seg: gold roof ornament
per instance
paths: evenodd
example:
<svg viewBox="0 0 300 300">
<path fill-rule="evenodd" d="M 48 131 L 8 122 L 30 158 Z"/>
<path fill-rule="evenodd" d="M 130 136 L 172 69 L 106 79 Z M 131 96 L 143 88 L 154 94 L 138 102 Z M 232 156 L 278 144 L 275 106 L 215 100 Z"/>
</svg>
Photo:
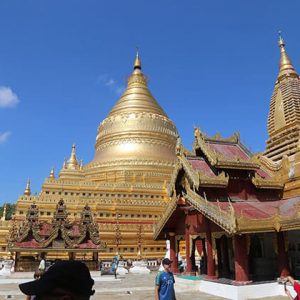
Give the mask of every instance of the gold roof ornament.
<svg viewBox="0 0 300 300">
<path fill-rule="evenodd" d="M 79 167 L 79 165 L 76 154 L 76 147 L 74 143 L 72 146 L 72 150 L 69 160 L 67 162 L 67 169 L 74 170 L 78 169 Z"/>
<path fill-rule="evenodd" d="M 49 178 L 55 178 L 54 168 L 53 166 L 50 172 Z"/>
<path fill-rule="evenodd" d="M 31 195 L 30 180 L 30 178 L 28 178 L 28 179 L 25 190 L 24 191 L 24 195 L 29 196 Z"/>
<path fill-rule="evenodd" d="M 7 209 L 7 205 L 6 202 L 3 206 L 3 214 L 1 218 L 1 221 L 5 221 L 6 219 Z"/>
<path fill-rule="evenodd" d="M 66 159 L 64 156 L 63 169 L 66 169 L 67 168 L 67 164 Z"/>
<path fill-rule="evenodd" d="M 285 49 L 285 44 L 284 40 L 281 35 L 281 32 L 279 32 L 279 40 L 278 44 L 280 49 L 280 66 L 279 64 L 280 69 L 278 77 L 278 81 L 279 80 L 283 77 L 281 76 L 288 75 L 286 76 L 296 75 L 298 78 L 298 75 L 287 53 Z"/>
<path fill-rule="evenodd" d="M 134 64 L 134 71 L 136 69 L 140 69 L 141 71 L 141 62 L 139 56 L 138 47 L 137 49 L 136 58 Z"/>
</svg>

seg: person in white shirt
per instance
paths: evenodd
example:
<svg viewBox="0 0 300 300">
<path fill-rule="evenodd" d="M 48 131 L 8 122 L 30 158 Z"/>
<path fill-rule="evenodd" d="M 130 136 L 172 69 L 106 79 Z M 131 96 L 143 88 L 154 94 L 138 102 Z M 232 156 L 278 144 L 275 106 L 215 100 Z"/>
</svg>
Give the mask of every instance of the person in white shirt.
<svg viewBox="0 0 300 300">
<path fill-rule="evenodd" d="M 46 265 L 44 256 L 41 256 L 41 259 L 38 269 L 41 275 L 42 274 L 45 272 Z"/>
</svg>

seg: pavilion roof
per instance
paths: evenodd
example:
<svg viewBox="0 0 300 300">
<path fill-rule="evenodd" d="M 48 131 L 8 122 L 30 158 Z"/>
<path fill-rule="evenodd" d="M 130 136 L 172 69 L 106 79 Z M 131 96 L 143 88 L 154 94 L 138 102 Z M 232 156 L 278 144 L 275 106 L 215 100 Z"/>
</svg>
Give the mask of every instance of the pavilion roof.
<svg viewBox="0 0 300 300">
<path fill-rule="evenodd" d="M 88 205 L 85 206 L 81 214 L 81 218 L 79 222 L 69 222 L 66 207 L 63 200 L 60 200 L 57 205 L 52 222 L 51 223 L 39 221 L 39 211 L 37 206 L 33 203 L 29 208 L 26 216 L 26 220 L 22 223 L 18 224 L 14 221 L 10 234 L 9 243 L 9 249 L 55 249 L 59 250 L 66 249 L 99 249 L 99 250 L 103 249 L 107 246 L 101 242 L 99 232 L 98 224 L 94 223 L 91 210 Z"/>
<path fill-rule="evenodd" d="M 300 229 L 300 197 L 270 201 L 259 201 L 259 199 L 252 199 L 249 201 L 235 199 L 235 202 L 229 200 L 225 202 L 217 201 L 209 201 L 198 194 L 188 187 L 187 192 L 182 196 L 186 205 L 193 208 L 216 224 L 229 234 L 236 234 L 260 232 L 282 231 Z M 170 205 L 163 215 L 161 219 L 156 225 L 154 232 L 154 239 L 158 239 L 162 237 L 162 233 L 166 230 L 174 231 L 175 228 L 169 228 L 169 226 L 177 226 L 178 222 L 174 222 L 176 210 L 183 205 L 178 205 L 178 201 L 174 196 Z"/>
</svg>

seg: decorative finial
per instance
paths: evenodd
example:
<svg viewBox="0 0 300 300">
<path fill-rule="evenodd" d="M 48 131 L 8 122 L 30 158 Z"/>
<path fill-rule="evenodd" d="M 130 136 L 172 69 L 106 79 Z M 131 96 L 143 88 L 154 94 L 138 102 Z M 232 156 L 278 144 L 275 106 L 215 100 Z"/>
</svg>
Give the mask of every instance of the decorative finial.
<svg viewBox="0 0 300 300">
<path fill-rule="evenodd" d="M 24 195 L 29 196 L 31 195 L 30 180 L 30 178 L 28 178 L 28 179 L 25 190 L 24 191 Z"/>
<path fill-rule="evenodd" d="M 285 47 L 285 43 L 283 37 L 282 39 L 281 31 L 278 32 L 279 36 L 279 40 L 278 43 L 280 50 L 280 61 L 279 66 L 280 72 L 279 70 L 278 81 L 286 76 L 298 76 L 298 75 L 287 53 Z"/>
<path fill-rule="evenodd" d="M 279 31 L 278 30 L 279 39 L 278 43 L 280 48 L 284 48 L 285 44 L 284 39 L 283 40 L 281 33 L 283 32 Z"/>
<path fill-rule="evenodd" d="M 79 165 L 81 171 L 83 168 L 83 160 L 81 158 L 80 163 L 80 167 Z"/>
<path fill-rule="evenodd" d="M 141 63 L 139 55 L 139 50 L 137 46 L 136 48 L 136 56 L 134 64 L 134 70 L 139 69 L 141 69 Z"/>
<path fill-rule="evenodd" d="M 67 163 L 67 169 L 70 169 L 75 170 L 79 168 L 79 166 L 76 154 L 76 147 L 74 143 L 72 146 L 72 151 L 69 159 Z"/>
<path fill-rule="evenodd" d="M 49 178 L 55 178 L 54 168 L 53 166 L 50 172 Z"/>
<path fill-rule="evenodd" d="M 63 169 L 66 169 L 67 167 L 66 158 L 64 157 Z"/>
<path fill-rule="evenodd" d="M 7 209 L 7 205 L 6 202 L 3 206 L 3 214 L 1 220 L 4 221 L 6 220 Z"/>
</svg>

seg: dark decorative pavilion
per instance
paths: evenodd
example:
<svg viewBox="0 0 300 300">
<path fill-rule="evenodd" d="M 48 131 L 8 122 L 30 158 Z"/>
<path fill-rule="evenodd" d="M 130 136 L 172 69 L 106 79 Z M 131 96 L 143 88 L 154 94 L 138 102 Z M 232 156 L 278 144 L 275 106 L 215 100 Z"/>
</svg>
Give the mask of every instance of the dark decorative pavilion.
<svg viewBox="0 0 300 300">
<path fill-rule="evenodd" d="M 36 204 L 32 203 L 27 211 L 26 220 L 19 224 L 14 221 L 10 234 L 8 246 L 10 251 L 16 253 L 16 270 L 23 270 L 35 268 L 37 263 L 26 263 L 26 259 L 22 259 L 30 256 L 34 258 L 33 253 L 37 256 L 46 255 L 50 252 L 64 252 L 68 253 L 70 259 L 75 259 L 77 253 L 92 253 L 93 260 L 89 263 L 91 268 L 95 267 L 98 260 L 98 252 L 103 251 L 107 246 L 101 242 L 99 232 L 99 225 L 93 221 L 93 216 L 90 207 L 86 204 L 81 214 L 80 222 L 69 222 L 67 209 L 62 199 L 56 204 L 56 210 L 53 216 L 52 222 L 39 221 L 39 210 Z"/>
</svg>

